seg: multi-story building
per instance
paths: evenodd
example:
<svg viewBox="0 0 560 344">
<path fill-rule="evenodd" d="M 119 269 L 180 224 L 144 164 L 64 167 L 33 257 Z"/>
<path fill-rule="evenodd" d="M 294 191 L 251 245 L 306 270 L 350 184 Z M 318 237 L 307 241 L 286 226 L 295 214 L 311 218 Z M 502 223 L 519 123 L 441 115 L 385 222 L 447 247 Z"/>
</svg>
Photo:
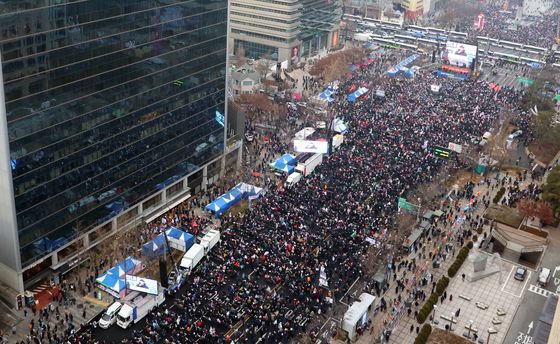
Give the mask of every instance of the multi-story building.
<svg viewBox="0 0 560 344">
<path fill-rule="evenodd" d="M 405 11 L 404 14 L 405 18 L 410 19 L 408 20 L 413 20 L 417 18 L 423 14 L 424 10 L 424 0 L 401 0 L 400 4 Z"/>
<path fill-rule="evenodd" d="M 230 14 L 230 48 L 232 53 L 237 54 L 242 50 L 244 57 L 256 59 L 264 58 L 281 62 L 297 63 L 302 57 L 312 56 L 322 49 L 329 49 L 339 44 L 338 28 L 341 17 L 341 0 L 279 0 L 271 1 L 249 0 L 232 0 Z"/>
<path fill-rule="evenodd" d="M 227 45 L 227 0 L 200 1 L 104 0 L 76 1 L 42 0 L 19 0 L 0 3 L 0 46 L 2 70 L 0 86 L 0 148 L 0 209 L 0 280 L 20 292 L 52 271 L 69 269 L 81 254 L 119 230 L 138 222 L 151 220 L 217 179 L 224 167 L 224 153 L 229 150 L 224 143 L 226 132 L 224 125 Z"/>
</svg>

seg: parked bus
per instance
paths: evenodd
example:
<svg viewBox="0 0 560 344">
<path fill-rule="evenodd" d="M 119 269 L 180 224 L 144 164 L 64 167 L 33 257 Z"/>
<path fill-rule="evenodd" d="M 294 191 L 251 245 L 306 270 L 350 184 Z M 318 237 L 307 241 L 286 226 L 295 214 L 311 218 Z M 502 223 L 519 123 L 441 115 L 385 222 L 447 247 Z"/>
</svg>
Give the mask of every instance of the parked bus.
<svg viewBox="0 0 560 344">
<path fill-rule="evenodd" d="M 416 50 L 419 49 L 417 45 L 408 44 L 401 42 L 396 41 L 387 39 L 374 37 L 372 40 L 374 41 L 372 42 L 378 43 L 380 46 L 390 48 L 404 48 Z"/>
<path fill-rule="evenodd" d="M 520 63 L 520 60 L 518 56 L 513 55 L 505 53 L 499 52 L 494 52 L 494 55 L 498 57 L 499 59 L 507 61 L 513 63 Z"/>
</svg>

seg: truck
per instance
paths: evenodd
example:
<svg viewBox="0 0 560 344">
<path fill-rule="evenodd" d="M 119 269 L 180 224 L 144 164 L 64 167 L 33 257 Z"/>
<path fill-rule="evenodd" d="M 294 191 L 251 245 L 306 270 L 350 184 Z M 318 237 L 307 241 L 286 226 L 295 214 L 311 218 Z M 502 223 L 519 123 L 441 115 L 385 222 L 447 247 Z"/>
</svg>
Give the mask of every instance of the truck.
<svg viewBox="0 0 560 344">
<path fill-rule="evenodd" d="M 210 250 L 219 242 L 220 238 L 220 233 L 219 231 L 214 229 L 210 229 L 201 240 L 200 245 L 204 246 L 205 252 L 206 256 Z"/>
<path fill-rule="evenodd" d="M 190 273 L 202 259 L 205 255 L 205 251 L 204 246 L 199 244 L 195 244 L 186 252 L 181 261 L 180 268 L 183 272 Z"/>
<path fill-rule="evenodd" d="M 304 177 L 306 177 L 314 171 L 316 167 L 322 163 L 323 155 L 324 154 L 318 153 L 309 157 L 304 160 L 299 161 L 296 167 L 296 171 L 300 172 Z"/>
<path fill-rule="evenodd" d="M 287 177 L 286 184 L 289 188 L 290 187 L 296 184 L 301 180 L 302 176 L 302 174 L 298 172 L 293 172 Z"/>
<path fill-rule="evenodd" d="M 119 312 L 122 307 L 121 303 L 117 301 L 112 304 L 104 313 L 100 319 L 98 323 L 100 328 L 105 329 L 106 329 L 115 323 L 117 316 Z"/>
<path fill-rule="evenodd" d="M 133 324 L 138 322 L 146 316 L 150 312 L 162 304 L 166 300 L 161 285 L 158 285 L 158 294 L 154 295 L 145 293 L 135 292 L 131 292 L 125 299 L 125 301 L 117 315 L 117 325 L 124 329 L 126 329 Z"/>
</svg>

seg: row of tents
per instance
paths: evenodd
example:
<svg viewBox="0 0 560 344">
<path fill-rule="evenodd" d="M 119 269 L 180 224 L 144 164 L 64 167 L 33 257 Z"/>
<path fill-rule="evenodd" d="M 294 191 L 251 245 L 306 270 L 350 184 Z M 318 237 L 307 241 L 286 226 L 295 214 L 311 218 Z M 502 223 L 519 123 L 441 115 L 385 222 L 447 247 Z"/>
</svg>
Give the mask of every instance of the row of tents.
<svg viewBox="0 0 560 344">
<path fill-rule="evenodd" d="M 249 200 L 257 198 L 261 196 L 263 192 L 263 189 L 250 184 L 244 183 L 239 183 L 234 187 L 224 194 L 215 199 L 205 207 L 208 210 L 217 216 L 223 215 L 222 214 L 243 199 L 249 199 Z"/>
<path fill-rule="evenodd" d="M 136 275 L 145 268 L 140 260 L 134 257 L 130 256 L 124 260 L 97 277 L 96 280 L 98 287 L 116 298 L 124 298 L 126 295 L 126 275 Z M 195 237 L 188 233 L 180 230 L 174 227 L 170 227 L 166 231 L 168 242 L 170 247 L 186 252 L 195 243 Z M 152 240 L 143 245 L 142 252 L 144 256 L 151 257 L 156 257 L 166 253 L 168 251 L 163 232 Z"/>
</svg>

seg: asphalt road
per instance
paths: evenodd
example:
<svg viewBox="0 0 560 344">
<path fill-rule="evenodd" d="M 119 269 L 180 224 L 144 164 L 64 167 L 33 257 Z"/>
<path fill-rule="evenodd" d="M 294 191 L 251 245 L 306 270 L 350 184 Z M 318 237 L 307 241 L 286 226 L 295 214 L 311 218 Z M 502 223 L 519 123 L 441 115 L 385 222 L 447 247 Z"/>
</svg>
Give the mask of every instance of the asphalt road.
<svg viewBox="0 0 560 344">
<path fill-rule="evenodd" d="M 551 276 L 549 284 L 546 288 L 539 287 L 537 282 L 538 272 L 533 272 L 530 276 L 526 288 L 523 292 L 522 298 L 516 313 L 505 338 L 504 343 L 511 344 L 520 344 L 533 343 L 533 332 L 547 297 L 547 292 L 555 292 L 560 282 L 560 271 L 555 275 L 559 280 L 556 282 L 554 276 Z M 551 241 L 546 250 L 541 262 L 540 267 L 550 268 L 553 273 L 556 266 L 560 261 L 560 232 L 553 230 L 550 235 Z M 532 339 L 525 339 L 530 336 Z"/>
</svg>

